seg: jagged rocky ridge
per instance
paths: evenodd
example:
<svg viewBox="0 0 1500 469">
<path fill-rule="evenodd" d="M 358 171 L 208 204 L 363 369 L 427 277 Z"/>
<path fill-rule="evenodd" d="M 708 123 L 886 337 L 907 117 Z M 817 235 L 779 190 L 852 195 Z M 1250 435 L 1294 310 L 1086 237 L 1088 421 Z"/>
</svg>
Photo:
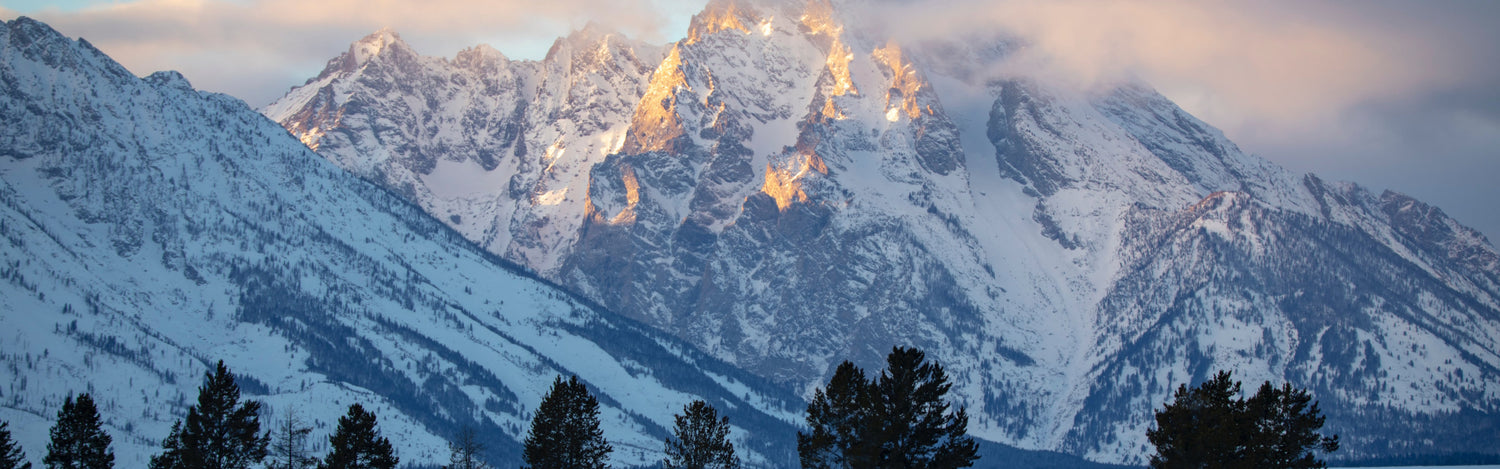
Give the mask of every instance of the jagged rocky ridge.
<svg viewBox="0 0 1500 469">
<path fill-rule="evenodd" d="M 1315 391 L 1350 457 L 1487 450 L 1500 432 L 1500 256 L 1484 237 L 1417 200 L 1291 173 L 1240 148 L 1142 83 L 1085 93 L 1022 77 L 996 77 L 985 73 L 1023 43 L 984 37 L 901 45 L 864 28 L 858 1 L 713 1 L 694 19 L 685 39 L 657 48 L 592 29 L 561 39 L 542 61 L 511 61 L 483 46 L 446 59 L 419 56 L 389 30 L 361 39 L 320 75 L 262 110 L 331 161 L 404 195 L 484 248 L 619 312 L 661 328 L 767 378 L 810 390 L 845 357 L 873 368 L 893 343 L 930 349 L 956 378 L 955 390 L 970 410 L 972 433 L 991 440 L 1117 462 L 1144 462 L 1151 413 L 1177 385 L 1229 368 L 1245 381 L 1286 380 Z"/>
<path fill-rule="evenodd" d="M 121 467 L 141 467 L 192 402 L 204 370 L 221 358 L 237 373 L 246 396 L 269 404 L 261 422 L 268 428 L 290 407 L 318 424 L 312 440 L 322 442 L 349 403 L 359 402 L 375 412 L 404 463 L 446 463 L 448 438 L 465 425 L 479 430 L 496 465 L 516 465 L 532 412 L 555 376 L 578 374 L 602 402 L 602 419 L 618 466 L 655 464 L 675 413 L 693 399 L 704 398 L 731 417 L 740 453 L 753 466 L 784 466 L 794 459 L 791 439 L 803 405 L 798 395 L 711 357 L 682 341 L 593 305 L 478 248 L 412 204 L 327 162 L 236 98 L 196 91 L 175 71 L 137 78 L 85 41 L 71 41 L 42 23 L 23 17 L 0 25 L 0 181 L 0 367 L 0 416 L 35 462 L 45 453 L 45 439 L 62 399 L 72 393 L 93 392 Z"/>
</svg>

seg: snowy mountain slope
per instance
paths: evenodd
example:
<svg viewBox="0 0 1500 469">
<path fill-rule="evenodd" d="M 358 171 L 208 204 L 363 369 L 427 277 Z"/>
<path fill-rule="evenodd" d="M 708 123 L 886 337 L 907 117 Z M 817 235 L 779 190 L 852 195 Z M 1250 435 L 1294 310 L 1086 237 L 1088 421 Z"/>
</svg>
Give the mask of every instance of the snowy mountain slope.
<svg viewBox="0 0 1500 469">
<path fill-rule="evenodd" d="M 19 18 L 0 29 L 0 178 L 0 316 L 4 387 L 0 394 L 0 413 L 32 458 L 38 458 L 57 407 L 68 393 L 94 392 L 121 465 L 140 468 L 193 398 L 203 372 L 216 359 L 226 360 L 249 396 L 268 402 L 267 424 L 289 407 L 320 423 L 315 433 L 325 436 L 348 403 L 359 402 L 376 412 L 404 462 L 429 463 L 446 459 L 445 439 L 466 424 L 480 429 L 497 463 L 515 464 L 531 413 L 556 375 L 578 374 L 602 400 L 605 430 L 621 466 L 656 462 L 673 413 L 692 399 L 705 398 L 731 417 L 743 456 L 754 465 L 784 464 L 802 403 L 797 396 L 708 356 L 679 340 L 610 313 L 504 264 L 400 198 L 327 163 L 238 99 L 196 91 L 173 71 L 138 79 L 83 40 L 72 41 L 33 19 Z"/>
<path fill-rule="evenodd" d="M 1354 185 L 1331 186 L 1311 175 L 1299 178 L 1239 150 L 1218 133 L 1153 93 L 1132 84 L 1074 106 L 1031 83 L 1004 83 L 990 120 L 990 135 L 1002 165 L 1038 199 L 1038 208 L 1069 215 L 1056 216 L 1056 240 L 1090 252 L 1090 228 L 1105 222 L 1095 212 L 1099 199 L 1128 193 L 1128 204 L 1115 205 L 1118 244 L 1099 252 L 1113 273 L 1094 309 L 1095 332 L 1086 362 L 1091 370 L 1070 395 L 1080 407 L 1057 444 L 1068 452 L 1101 459 L 1149 452 L 1144 436 L 1151 410 L 1165 400 L 1177 383 L 1202 380 L 1218 369 L 1235 369 L 1245 381 L 1286 380 L 1314 389 L 1331 417 L 1330 428 L 1345 435 L 1345 451 L 1356 454 L 1426 453 L 1485 447 L 1496 431 L 1494 388 L 1500 327 L 1492 269 L 1486 272 L 1495 251 L 1482 237 L 1410 198 L 1390 192 L 1377 197 Z M 1089 137 L 1134 143 L 1157 160 L 1122 171 L 1091 171 L 1087 152 L 1064 150 L 1090 140 L 1069 133 L 1075 124 L 1101 119 L 1117 124 Z M 1183 198 L 1140 191 L 1141 179 L 1180 178 L 1205 197 L 1183 205 Z M 1053 158 L 1082 166 L 1048 172 L 1046 165 L 1028 165 L 1034 155 Z M 1413 227 L 1412 219 L 1422 219 L 1426 230 Z M 1391 425 L 1392 420 L 1425 424 Z"/>
<path fill-rule="evenodd" d="M 1244 153 L 1222 135 L 1141 83 L 1086 93 L 1028 78 L 990 74 L 1020 44 L 979 37 L 910 45 L 893 43 L 862 21 L 859 1 L 713 1 L 695 17 L 684 40 L 632 56 L 661 58 L 640 73 L 622 76 L 590 106 L 557 93 L 526 102 L 528 119 L 547 123 L 552 115 L 534 110 L 566 104 L 598 111 L 604 131 L 520 132 L 527 148 L 548 148 L 542 155 L 511 153 L 493 168 L 424 175 L 428 187 L 474 187 L 476 204 L 426 195 L 386 173 L 364 176 L 402 193 L 487 248 L 618 312 L 672 332 L 714 355 L 771 379 L 811 390 L 843 358 L 874 367 L 891 344 L 914 344 L 932 351 L 953 374 L 976 436 L 1029 448 L 1059 449 L 1105 461 L 1142 462 L 1150 410 L 1167 399 L 1170 388 L 1218 369 L 1236 369 L 1246 380 L 1283 379 L 1318 390 L 1351 456 L 1486 449 L 1460 427 L 1493 437 L 1497 423 L 1494 331 L 1500 330 L 1496 251 L 1485 239 L 1434 209 L 1399 194 L 1372 195 L 1355 185 L 1330 185 Z M 425 97 L 428 85 L 387 80 L 363 85 L 384 58 L 378 55 L 358 71 L 331 70 L 264 111 L 305 141 L 307 128 L 296 97 L 333 89 L 347 97 L 325 112 L 356 122 L 455 121 L 441 113 L 399 111 L 408 94 L 366 92 L 412 86 Z M 399 146 L 368 149 L 324 138 L 316 150 L 339 164 Z M 1380 391 L 1359 376 L 1394 376 L 1406 389 L 1440 393 Z M 1432 425 L 1360 434 L 1396 417 Z M 1370 353 L 1323 353 L 1322 337 L 1345 348 L 1371 343 Z M 368 137 L 393 130 L 349 125 L 325 131 Z M 550 189 L 515 190 L 516 181 L 550 181 Z M 491 223 L 477 232 L 468 220 L 511 220 L 509 230 Z M 564 173 L 543 170 L 572 161 Z M 1440 355 L 1441 369 L 1421 365 Z M 1337 290 L 1307 294 L 1314 285 Z M 484 187 L 467 182 L 509 181 Z"/>
</svg>

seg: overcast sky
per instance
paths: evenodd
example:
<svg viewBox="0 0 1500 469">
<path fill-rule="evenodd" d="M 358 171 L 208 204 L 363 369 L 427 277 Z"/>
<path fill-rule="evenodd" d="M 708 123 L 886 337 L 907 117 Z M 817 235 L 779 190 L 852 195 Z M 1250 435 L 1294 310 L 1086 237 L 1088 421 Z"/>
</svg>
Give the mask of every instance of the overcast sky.
<svg viewBox="0 0 1500 469">
<path fill-rule="evenodd" d="M 1207 122 L 1219 127 L 1243 148 L 1299 172 L 1315 172 L 1326 179 L 1355 181 L 1376 191 L 1390 188 L 1434 204 L 1500 242 L 1500 63 L 1500 1 L 1290 0 L 1227 1 L 1169 0 L 875 0 L 883 4 L 874 17 L 887 19 L 895 36 L 910 37 L 1000 28 L 1014 32 L 1033 43 L 1029 59 L 1054 75 L 1083 85 L 1139 76 Z M 593 20 L 637 38 L 664 43 L 683 37 L 688 19 L 706 0 L 0 0 L 0 19 L 26 15 L 47 22 L 68 36 L 85 38 L 139 75 L 167 69 L 179 70 L 198 88 L 236 95 L 258 108 L 319 72 L 327 60 L 346 50 L 348 44 L 381 27 L 393 27 L 423 55 L 451 56 L 464 47 L 486 42 L 515 59 L 539 59 L 554 39 Z"/>
</svg>

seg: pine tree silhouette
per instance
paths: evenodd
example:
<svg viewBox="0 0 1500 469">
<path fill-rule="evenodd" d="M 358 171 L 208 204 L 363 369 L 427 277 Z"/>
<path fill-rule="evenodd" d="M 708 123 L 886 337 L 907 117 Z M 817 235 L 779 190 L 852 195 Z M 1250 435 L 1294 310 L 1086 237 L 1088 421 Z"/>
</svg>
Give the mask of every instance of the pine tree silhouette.
<svg viewBox="0 0 1500 469">
<path fill-rule="evenodd" d="M 101 419 L 93 400 L 88 393 L 83 393 L 75 399 L 71 396 L 67 397 L 55 423 L 50 432 L 51 440 L 47 446 L 48 452 L 43 462 L 46 469 L 109 469 L 113 467 L 114 456 L 110 447 L 112 439 L 102 428 Z"/>
<path fill-rule="evenodd" d="M 197 404 L 189 408 L 187 417 L 180 425 L 174 424 L 173 430 L 163 444 L 163 453 L 151 459 L 150 469 L 246 469 L 262 461 L 266 455 L 269 437 L 260 435 L 259 413 L 262 405 L 256 401 L 239 402 L 240 390 L 223 361 L 219 361 L 213 373 L 206 373 L 204 383 L 200 386 Z"/>
<path fill-rule="evenodd" d="M 1306 390 L 1294 388 L 1287 382 L 1277 389 L 1267 380 L 1246 403 L 1247 417 L 1254 422 L 1252 430 L 1254 442 L 1249 451 L 1257 467 L 1278 468 L 1326 468 L 1326 463 L 1316 457 L 1315 452 L 1331 453 L 1339 448 L 1338 436 L 1324 437 L 1318 433 L 1325 421 L 1317 405 Z"/>
<path fill-rule="evenodd" d="M 870 406 L 869 383 L 863 371 L 851 362 L 845 360 L 836 370 L 825 389 L 818 389 L 807 408 L 806 421 L 811 433 L 798 433 L 798 451 L 803 469 L 843 469 L 869 466 L 870 449 L 860 446 L 868 442 L 864 437 L 868 423 L 867 414 Z"/>
<path fill-rule="evenodd" d="M 1243 400 L 1237 397 L 1241 391 L 1240 383 L 1233 380 L 1228 372 L 1220 371 L 1212 378 L 1191 389 L 1181 384 L 1174 394 L 1174 402 L 1155 414 L 1156 426 L 1147 432 L 1148 440 L 1157 447 L 1158 453 L 1151 458 L 1151 468 L 1222 467 L 1229 468 L 1254 467 L 1246 450 L 1252 436 L 1247 426 L 1242 424 L 1245 405 Z"/>
<path fill-rule="evenodd" d="M 804 468 L 903 468 L 940 469 L 969 467 L 978 460 L 977 445 L 967 434 L 967 414 L 963 408 L 953 411 L 944 398 L 951 387 L 940 365 L 926 362 L 924 353 L 915 348 L 897 347 L 887 356 L 887 369 L 876 379 L 867 381 L 862 371 L 847 361 L 840 365 L 826 390 L 819 390 L 808 407 L 808 423 L 813 433 L 799 435 L 798 450 Z"/>
<path fill-rule="evenodd" d="M 1277 389 L 1266 381 L 1249 401 L 1241 398 L 1241 385 L 1226 371 L 1220 371 L 1212 378 L 1191 389 L 1184 384 L 1177 389 L 1172 402 L 1155 413 L 1156 426 L 1147 432 L 1148 439 L 1157 449 L 1150 462 L 1152 468 L 1320 468 L 1326 465 L 1314 455 L 1315 451 L 1331 452 L 1338 450 L 1338 436 L 1323 437 L 1316 431 L 1322 427 L 1324 419 L 1306 391 L 1294 388 L 1288 383 Z"/>
<path fill-rule="evenodd" d="M 943 399 L 951 387 L 940 364 L 926 362 L 924 353 L 915 348 L 897 347 L 887 356 L 887 369 L 872 384 L 870 417 L 873 421 L 875 439 L 879 442 L 879 468 L 947 468 L 970 467 L 977 458 L 977 444 L 966 435 L 967 417 L 965 409 L 949 412 L 950 405 Z"/>
<path fill-rule="evenodd" d="M 604 439 L 599 420 L 598 402 L 575 376 L 565 381 L 559 376 L 539 406 L 524 444 L 523 455 L 527 469 L 591 469 L 608 467 L 606 457 L 612 450 L 611 445 Z"/>
<path fill-rule="evenodd" d="M 319 468 L 324 469 L 393 469 L 400 461 L 394 454 L 388 439 L 379 435 L 375 415 L 364 410 L 360 404 L 351 404 L 346 415 L 340 418 L 336 432 L 329 438 L 331 450 Z"/>
<path fill-rule="evenodd" d="M 163 453 L 151 457 L 148 466 L 149 469 L 173 469 L 189 467 L 182 462 L 183 453 L 181 437 L 181 420 L 173 423 L 168 436 L 162 443 L 163 449 Z"/>
<path fill-rule="evenodd" d="M 0 422 L 0 469 L 29 469 L 32 467 L 30 462 L 26 461 L 24 451 L 14 442 L 8 429 L 8 422 Z"/>
<path fill-rule="evenodd" d="M 741 460 L 735 455 L 734 446 L 728 439 L 730 429 L 727 416 L 720 418 L 715 408 L 701 400 L 697 400 L 684 407 L 684 413 L 675 416 L 674 437 L 666 440 L 665 447 L 666 458 L 664 462 L 664 469 L 739 469 Z"/>
</svg>

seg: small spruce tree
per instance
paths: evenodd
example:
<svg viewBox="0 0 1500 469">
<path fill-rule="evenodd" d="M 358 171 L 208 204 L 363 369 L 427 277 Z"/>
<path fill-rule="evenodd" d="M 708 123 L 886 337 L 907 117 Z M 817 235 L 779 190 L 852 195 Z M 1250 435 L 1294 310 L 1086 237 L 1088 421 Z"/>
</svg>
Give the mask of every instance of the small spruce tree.
<svg viewBox="0 0 1500 469">
<path fill-rule="evenodd" d="M 114 455 L 111 448 L 111 437 L 103 430 L 101 419 L 93 400 L 87 392 L 75 398 L 71 396 L 67 397 L 55 423 L 50 432 L 51 439 L 47 447 L 48 453 L 43 461 L 46 469 L 109 469 L 113 467 Z"/>
<path fill-rule="evenodd" d="M 674 438 L 667 439 L 665 443 L 666 458 L 664 462 L 664 469 L 738 469 L 741 461 L 735 454 L 733 445 L 728 439 L 730 429 L 727 416 L 721 418 L 714 407 L 701 400 L 697 400 L 684 407 L 684 413 L 675 416 Z"/>
<path fill-rule="evenodd" d="M 860 445 L 867 442 L 864 436 L 869 422 L 866 415 L 869 407 L 869 383 L 865 376 L 864 371 L 848 361 L 844 361 L 836 370 L 825 389 L 816 390 L 812 401 L 808 404 L 806 422 L 811 432 L 798 434 L 798 451 L 803 469 L 846 469 L 869 466 L 870 451 Z"/>
<path fill-rule="evenodd" d="M 0 422 L 0 469 L 31 469 L 31 463 L 27 461 L 23 450 L 14 442 L 8 429 L 8 422 Z"/>
<path fill-rule="evenodd" d="M 1316 456 L 1315 452 L 1331 453 L 1339 448 L 1339 436 L 1325 437 L 1318 433 L 1324 423 L 1324 418 L 1306 390 L 1294 388 L 1287 382 L 1277 389 L 1267 380 L 1246 403 L 1247 416 L 1255 423 L 1250 430 L 1254 443 L 1249 450 L 1257 467 L 1274 468 L 1324 468 L 1327 464 Z"/>
<path fill-rule="evenodd" d="M 600 425 L 598 403 L 583 384 L 574 376 L 565 381 L 559 376 L 555 380 L 551 389 L 541 402 L 533 418 L 529 433 L 524 443 L 523 456 L 527 469 L 584 469 L 607 468 L 607 456 L 613 449 L 604 438 Z"/>
<path fill-rule="evenodd" d="M 181 435 L 181 420 L 173 423 L 168 436 L 162 443 L 163 450 L 161 454 L 152 456 L 148 464 L 148 469 L 176 469 L 190 467 L 183 463 L 183 451 Z"/>
<path fill-rule="evenodd" d="M 870 413 L 875 441 L 879 442 L 879 467 L 947 469 L 972 466 L 977 458 L 977 444 L 966 434 L 967 416 L 964 408 L 951 412 L 945 397 L 951 387 L 941 365 L 926 362 L 924 353 L 916 348 L 897 347 L 887 356 L 887 368 L 872 384 Z"/>
<path fill-rule="evenodd" d="M 329 438 L 331 450 L 319 468 L 324 469 L 393 469 L 400 461 L 394 454 L 389 440 L 379 435 L 375 415 L 364 410 L 358 403 L 350 405 L 346 416 L 340 417 L 337 429 Z"/>
<path fill-rule="evenodd" d="M 240 404 L 240 390 L 223 361 L 219 361 L 214 371 L 205 375 L 204 383 L 200 386 L 197 404 L 189 408 L 187 418 L 179 425 L 174 424 L 173 430 L 163 442 L 163 453 L 151 459 L 150 469 L 246 469 L 261 462 L 266 456 L 269 437 L 260 435 L 259 413 L 262 403 L 252 400 Z"/>
</svg>

